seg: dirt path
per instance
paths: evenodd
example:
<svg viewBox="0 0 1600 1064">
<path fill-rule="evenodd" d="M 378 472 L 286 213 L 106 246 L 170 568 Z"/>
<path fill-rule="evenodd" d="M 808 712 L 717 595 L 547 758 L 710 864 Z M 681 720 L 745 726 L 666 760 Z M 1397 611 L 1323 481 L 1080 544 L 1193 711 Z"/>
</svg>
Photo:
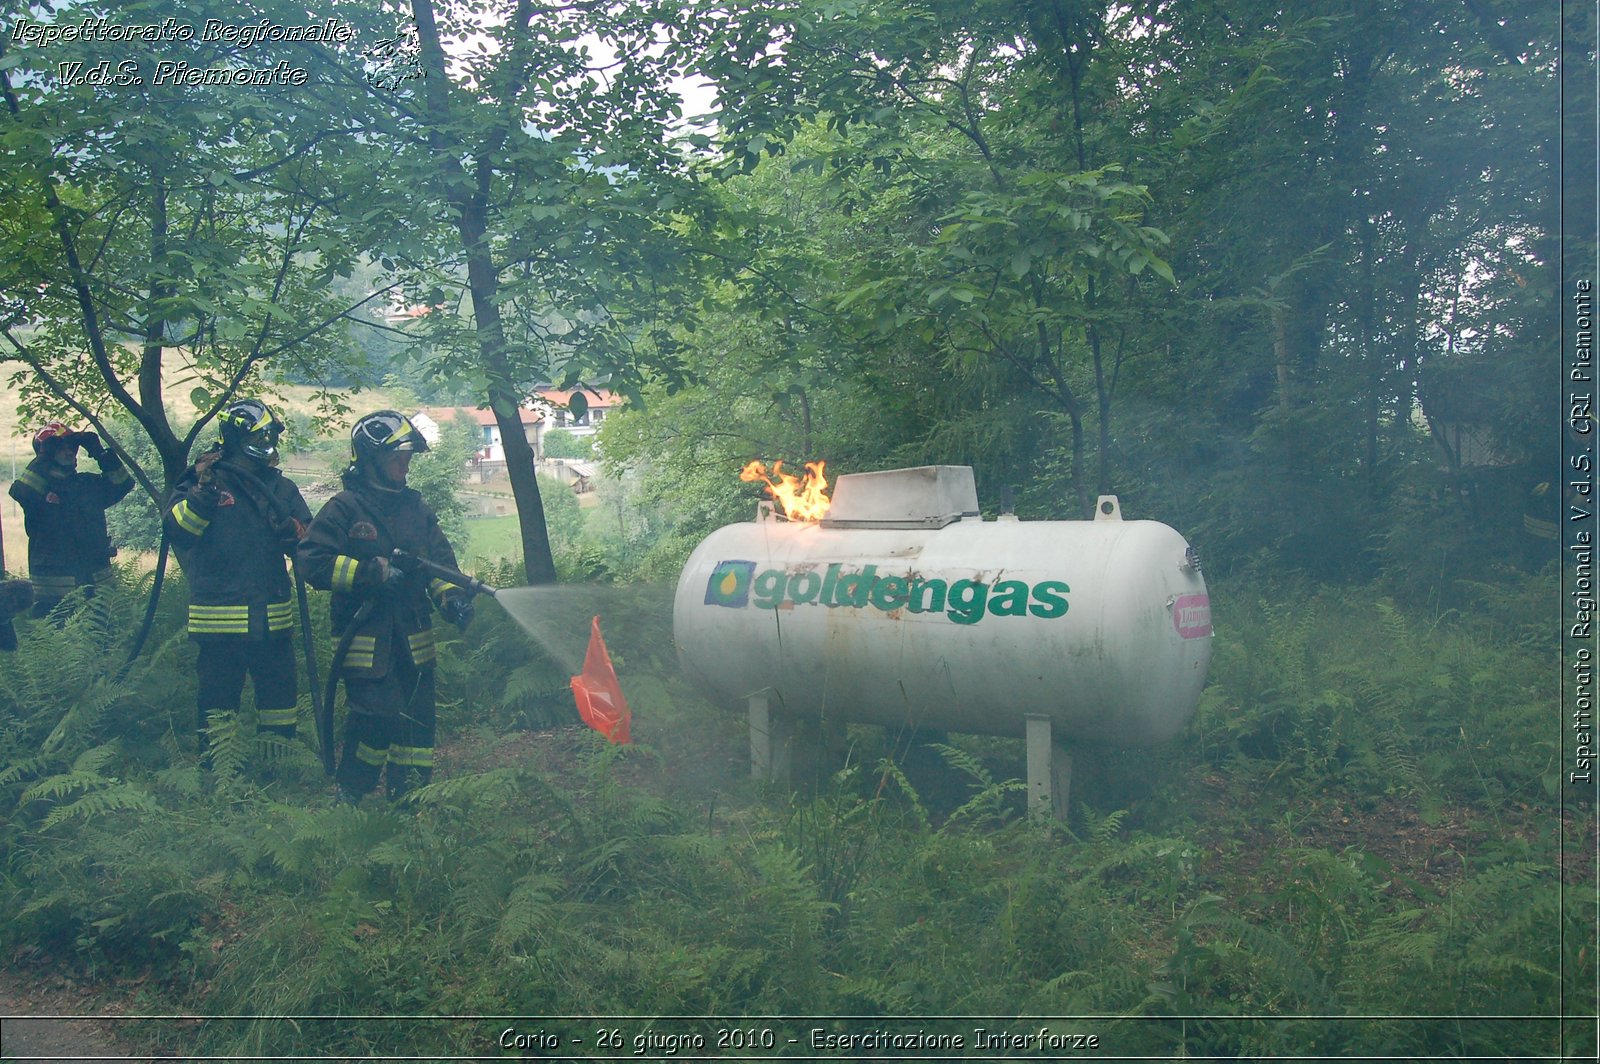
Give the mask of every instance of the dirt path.
<svg viewBox="0 0 1600 1064">
<path fill-rule="evenodd" d="M 105 1020 L 62 1018 L 93 1015 L 99 1012 L 92 998 L 83 992 L 52 984 L 37 985 L 25 975 L 10 971 L 0 971 L 0 1055 L 6 1062 L 48 1060 L 53 1064 L 92 1060 L 99 1064 L 114 1061 L 135 1061 L 152 1059 L 134 1055 L 129 1048 L 118 1043 Z"/>
</svg>

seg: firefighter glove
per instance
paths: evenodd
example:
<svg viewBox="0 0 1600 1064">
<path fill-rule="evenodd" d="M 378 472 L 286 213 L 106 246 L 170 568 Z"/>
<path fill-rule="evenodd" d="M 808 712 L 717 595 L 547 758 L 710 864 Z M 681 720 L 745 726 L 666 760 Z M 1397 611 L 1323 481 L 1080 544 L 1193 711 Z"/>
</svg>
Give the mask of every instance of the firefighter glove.
<svg viewBox="0 0 1600 1064">
<path fill-rule="evenodd" d="M 70 439 L 83 449 L 92 458 L 98 460 L 106 453 L 106 448 L 98 433 L 91 431 L 84 431 L 73 435 Z"/>
<path fill-rule="evenodd" d="M 196 476 L 198 484 L 205 486 L 212 484 L 214 476 L 212 468 L 221 457 L 221 450 L 209 450 L 200 456 L 195 463 Z"/>
<path fill-rule="evenodd" d="M 299 541 L 307 534 L 307 527 L 296 518 L 290 517 L 282 521 L 274 523 L 272 527 L 273 533 L 277 539 L 280 546 L 286 554 L 293 554 Z"/>
<path fill-rule="evenodd" d="M 472 621 L 475 615 L 475 610 L 469 595 L 458 593 L 447 596 L 441 604 L 440 609 L 442 614 L 447 621 L 455 625 L 459 631 L 464 632 Z"/>
<path fill-rule="evenodd" d="M 377 556 L 363 563 L 363 567 L 369 563 L 374 564 L 376 589 L 375 593 L 383 599 L 393 602 L 399 602 L 406 597 L 409 586 L 406 580 L 406 573 L 381 556 Z"/>
</svg>

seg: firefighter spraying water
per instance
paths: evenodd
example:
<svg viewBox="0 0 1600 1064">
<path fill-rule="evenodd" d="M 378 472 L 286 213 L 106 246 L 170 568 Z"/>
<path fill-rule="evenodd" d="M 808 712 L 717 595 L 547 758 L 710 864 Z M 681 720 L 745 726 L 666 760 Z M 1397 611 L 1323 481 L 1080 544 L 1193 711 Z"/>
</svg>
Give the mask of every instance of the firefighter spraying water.
<svg viewBox="0 0 1600 1064">
<path fill-rule="evenodd" d="M 331 623 L 339 638 L 319 729 L 323 733 L 325 766 L 329 760 L 333 685 L 343 677 L 349 710 L 342 750 L 334 773 L 343 797 L 354 802 L 375 789 L 382 777 L 391 800 L 431 780 L 435 742 L 435 636 L 430 618 L 434 608 L 464 632 L 475 617 L 471 590 L 438 576 L 435 567 L 458 573 L 456 558 L 431 509 L 406 482 L 413 455 L 429 450 L 426 440 L 408 417 L 385 409 L 359 419 L 351 431 L 351 461 L 343 475 L 344 489 L 322 508 L 299 547 L 298 560 L 312 586 L 332 591 Z M 415 559 L 408 568 L 400 559 Z"/>
<path fill-rule="evenodd" d="M 598 616 L 590 620 L 587 652 L 541 629 L 550 612 L 533 602 L 557 588 L 497 589 L 461 572 L 434 515 L 407 482 L 411 458 L 429 447 L 416 425 L 397 411 L 378 411 L 359 420 L 352 430 L 351 456 L 342 491 L 313 520 L 297 488 L 277 470 L 277 444 L 284 427 L 265 404 L 251 398 L 233 403 L 219 416 L 220 440 L 182 477 L 166 512 L 161 558 L 170 542 L 190 578 L 189 634 L 200 645 L 197 720 L 203 753 L 209 712 L 237 708 L 246 675 L 254 680 L 259 728 L 291 739 L 295 734 L 296 680 L 291 651 L 294 611 L 281 558 L 290 557 L 312 706 L 324 767 L 347 800 L 358 800 L 384 782 L 391 799 L 431 780 L 435 737 L 434 634 L 430 618 L 435 609 L 464 632 L 474 617 L 473 597 L 495 597 L 556 663 L 569 669 L 580 718 L 615 742 L 629 742 L 628 711 L 600 633 Z M 333 592 L 331 611 L 336 643 L 325 690 L 320 685 L 305 591 L 306 584 Z M 340 678 L 344 678 L 348 709 L 342 756 L 335 758 L 334 704 Z M 162 566 L 159 561 L 150 604 L 124 671 L 143 647 L 155 610 Z M 4 586 L 6 603 L 30 588 L 20 581 Z M 568 638 L 580 631 L 575 623 L 562 626 Z"/>
</svg>

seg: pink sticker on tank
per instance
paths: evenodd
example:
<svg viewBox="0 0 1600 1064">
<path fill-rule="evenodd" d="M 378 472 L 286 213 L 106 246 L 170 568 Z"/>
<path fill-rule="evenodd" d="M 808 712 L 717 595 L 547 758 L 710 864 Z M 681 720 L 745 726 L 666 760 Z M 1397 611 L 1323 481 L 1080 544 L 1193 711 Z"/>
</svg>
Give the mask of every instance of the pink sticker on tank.
<svg viewBox="0 0 1600 1064">
<path fill-rule="evenodd" d="M 1208 595 L 1187 595 L 1176 598 L 1173 609 L 1173 617 L 1176 630 L 1181 637 L 1187 639 L 1212 636 L 1211 614 Z"/>
</svg>

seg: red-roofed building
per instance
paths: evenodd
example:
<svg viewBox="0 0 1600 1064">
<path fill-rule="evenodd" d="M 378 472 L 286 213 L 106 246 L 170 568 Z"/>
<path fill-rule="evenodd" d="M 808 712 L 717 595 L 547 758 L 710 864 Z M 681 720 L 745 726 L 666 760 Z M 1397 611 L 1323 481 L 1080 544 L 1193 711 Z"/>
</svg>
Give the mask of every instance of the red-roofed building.
<svg viewBox="0 0 1600 1064">
<path fill-rule="evenodd" d="M 544 427 L 541 432 L 551 427 L 561 428 L 580 436 L 593 435 L 609 414 L 623 403 L 623 398 L 605 389 L 580 389 L 588 407 L 582 415 L 574 416 L 568 408 L 574 392 L 554 389 L 544 389 L 535 393 L 531 401 L 536 408 L 547 410 L 552 416 L 552 423 Z"/>
<path fill-rule="evenodd" d="M 424 407 L 416 414 L 438 425 L 448 424 L 463 416 L 472 420 L 478 428 L 480 438 L 476 462 L 497 464 L 503 469 L 506 460 L 499 427 L 493 412 L 485 408 L 459 407 Z M 539 451 L 538 442 L 541 422 L 545 420 L 545 414 L 524 407 L 520 412 L 525 437 L 537 457 Z M 419 424 L 419 428 L 427 434 L 426 426 Z"/>
<path fill-rule="evenodd" d="M 569 408 L 572 392 L 552 389 L 538 391 L 520 411 L 524 433 L 537 461 L 544 460 L 543 434 L 553 428 L 560 428 L 577 436 L 592 436 L 609 413 L 621 405 L 623 398 L 603 389 L 582 389 L 588 406 L 582 415 L 575 416 Z M 506 460 L 499 427 L 492 411 L 486 408 L 462 407 L 424 407 L 413 415 L 425 436 L 431 435 L 433 426 L 449 424 L 462 415 L 471 419 L 477 427 L 481 438 L 473 466 L 480 480 L 488 481 L 504 473 Z"/>
</svg>

